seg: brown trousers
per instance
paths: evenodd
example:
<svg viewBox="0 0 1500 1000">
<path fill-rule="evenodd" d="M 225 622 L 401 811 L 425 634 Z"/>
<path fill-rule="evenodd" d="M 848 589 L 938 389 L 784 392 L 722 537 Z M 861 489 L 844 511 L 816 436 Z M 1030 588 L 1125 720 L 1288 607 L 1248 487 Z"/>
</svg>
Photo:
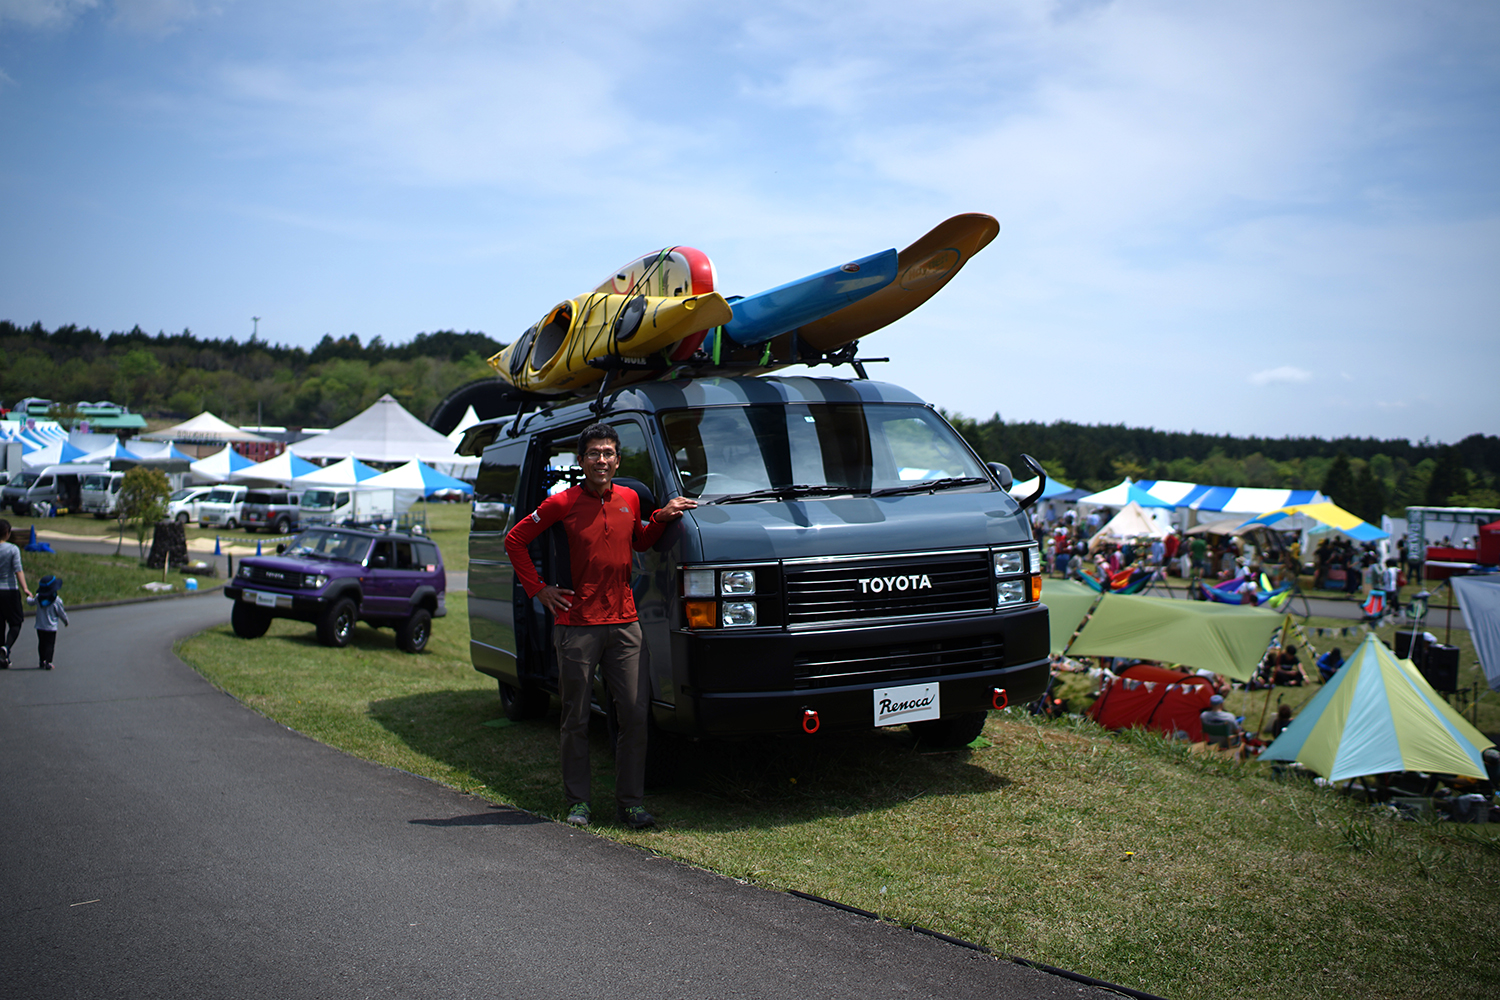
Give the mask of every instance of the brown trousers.
<svg viewBox="0 0 1500 1000">
<path fill-rule="evenodd" d="M 580 626 L 554 625 L 554 642 L 559 672 L 559 691 L 562 703 L 560 738 L 564 789 L 568 805 L 590 801 L 589 721 L 593 670 L 599 664 L 619 722 L 616 749 L 616 801 L 620 807 L 639 806 L 643 803 L 649 685 L 641 676 L 640 660 L 642 633 L 638 621 L 624 624 Z"/>
</svg>

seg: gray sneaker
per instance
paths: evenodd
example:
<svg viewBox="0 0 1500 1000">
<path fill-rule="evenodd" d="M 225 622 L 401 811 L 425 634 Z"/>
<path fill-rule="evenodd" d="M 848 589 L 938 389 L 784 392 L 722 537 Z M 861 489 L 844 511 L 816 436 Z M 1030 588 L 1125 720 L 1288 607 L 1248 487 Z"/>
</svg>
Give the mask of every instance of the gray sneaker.
<svg viewBox="0 0 1500 1000">
<path fill-rule="evenodd" d="M 656 822 L 653 816 L 641 806 L 633 806 L 625 807 L 617 807 L 617 820 L 619 824 L 633 830 L 644 829 L 654 827 Z"/>
<path fill-rule="evenodd" d="M 576 827 L 584 828 L 590 826 L 590 805 L 586 802 L 579 802 L 570 806 L 565 822 Z"/>
</svg>

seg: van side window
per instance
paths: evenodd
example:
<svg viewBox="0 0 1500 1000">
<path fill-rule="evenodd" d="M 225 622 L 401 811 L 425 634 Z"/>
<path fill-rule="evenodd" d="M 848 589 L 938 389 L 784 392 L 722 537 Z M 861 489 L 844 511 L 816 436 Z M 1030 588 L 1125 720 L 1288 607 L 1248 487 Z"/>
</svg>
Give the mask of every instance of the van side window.
<svg viewBox="0 0 1500 1000">
<path fill-rule="evenodd" d="M 621 458 L 616 476 L 638 480 L 648 488 L 659 505 L 662 501 L 662 493 L 644 431 L 637 423 L 630 422 L 612 425 L 620 437 Z M 642 515 L 651 513 L 643 510 Z"/>
<path fill-rule="evenodd" d="M 522 461 L 526 451 L 527 439 L 509 439 L 485 448 L 475 487 L 471 531 L 502 531 L 507 529 L 516 503 Z"/>
</svg>

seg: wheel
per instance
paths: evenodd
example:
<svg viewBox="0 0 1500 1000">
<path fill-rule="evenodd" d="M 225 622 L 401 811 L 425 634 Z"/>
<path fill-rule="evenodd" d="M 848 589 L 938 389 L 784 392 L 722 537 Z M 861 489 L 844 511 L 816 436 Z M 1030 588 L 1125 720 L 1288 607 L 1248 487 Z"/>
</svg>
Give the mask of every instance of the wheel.
<svg viewBox="0 0 1500 1000">
<path fill-rule="evenodd" d="M 337 600 L 327 609 L 317 625 L 318 640 L 326 646 L 341 648 L 347 646 L 351 638 L 357 617 L 357 607 L 352 599 L 345 597 Z"/>
<path fill-rule="evenodd" d="M 233 531 L 239 529 L 239 522 L 234 518 L 229 518 L 226 522 L 225 526 L 227 530 Z"/>
<path fill-rule="evenodd" d="M 431 634 L 431 613 L 422 607 L 413 611 L 397 628 L 397 642 L 399 647 L 409 653 L 420 653 L 425 649 Z"/>
<path fill-rule="evenodd" d="M 290 528 L 290 521 L 287 517 L 283 516 L 276 520 L 274 527 L 274 533 L 278 535 L 284 535 L 288 533 Z"/>
<path fill-rule="evenodd" d="M 239 637 L 245 639 L 254 639 L 262 637 L 267 631 L 273 618 L 272 614 L 265 609 L 243 601 L 237 601 L 232 607 L 231 622 L 234 633 Z"/>
<path fill-rule="evenodd" d="M 501 704 L 506 718 L 515 723 L 544 715 L 549 705 L 550 697 L 546 691 L 525 686 L 518 688 L 501 680 L 498 685 Z"/>
<path fill-rule="evenodd" d="M 185 527 L 190 521 L 190 517 L 186 511 L 181 511 L 176 517 L 176 521 Z"/>
<path fill-rule="evenodd" d="M 908 728 L 923 746 L 945 748 L 956 748 L 966 746 L 981 734 L 989 712 L 982 710 L 961 715 L 909 724 Z"/>
</svg>

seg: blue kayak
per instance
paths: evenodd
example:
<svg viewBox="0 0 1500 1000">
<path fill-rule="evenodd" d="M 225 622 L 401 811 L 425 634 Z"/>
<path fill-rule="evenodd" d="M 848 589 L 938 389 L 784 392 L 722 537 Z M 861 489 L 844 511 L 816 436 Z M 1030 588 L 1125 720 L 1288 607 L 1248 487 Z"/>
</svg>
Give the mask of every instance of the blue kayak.
<svg viewBox="0 0 1500 1000">
<path fill-rule="evenodd" d="M 898 254 L 894 248 L 746 297 L 730 300 L 734 318 L 722 327 L 723 336 L 735 344 L 745 346 L 757 345 L 841 309 L 874 293 L 892 282 L 897 274 Z"/>
</svg>

